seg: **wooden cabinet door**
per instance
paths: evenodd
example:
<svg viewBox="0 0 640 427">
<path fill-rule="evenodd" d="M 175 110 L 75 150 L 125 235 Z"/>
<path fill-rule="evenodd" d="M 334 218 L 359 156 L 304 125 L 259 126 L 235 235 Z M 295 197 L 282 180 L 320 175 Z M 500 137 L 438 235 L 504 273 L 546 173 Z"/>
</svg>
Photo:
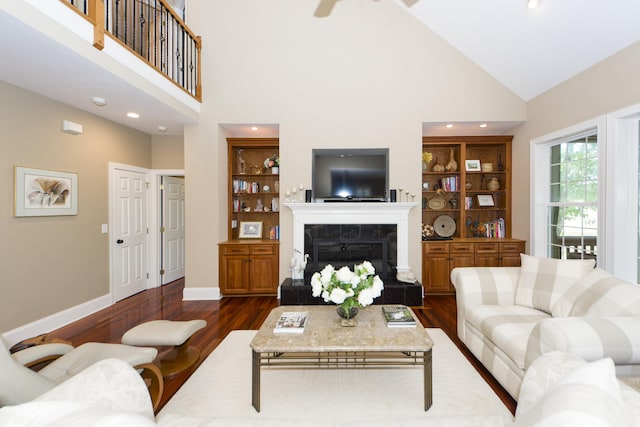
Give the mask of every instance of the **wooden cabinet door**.
<svg viewBox="0 0 640 427">
<path fill-rule="evenodd" d="M 251 250 L 250 275 L 249 279 L 250 283 L 250 288 L 252 293 L 271 293 L 276 292 L 277 288 L 278 270 L 277 272 L 278 264 L 274 245 L 252 245 Z"/>
<path fill-rule="evenodd" d="M 424 245 L 423 264 L 423 284 L 426 292 L 450 292 L 449 267 L 449 243 L 430 243 Z"/>
<path fill-rule="evenodd" d="M 249 259 L 247 255 L 222 255 L 220 264 L 221 292 L 224 294 L 241 294 L 249 292 Z"/>
<path fill-rule="evenodd" d="M 276 267 L 273 256 L 266 255 L 255 255 L 257 256 L 252 256 L 250 264 L 250 277 L 249 277 L 251 292 L 254 293 L 272 293 L 276 291 L 274 284 L 278 279 L 274 280 L 275 268 Z"/>
</svg>

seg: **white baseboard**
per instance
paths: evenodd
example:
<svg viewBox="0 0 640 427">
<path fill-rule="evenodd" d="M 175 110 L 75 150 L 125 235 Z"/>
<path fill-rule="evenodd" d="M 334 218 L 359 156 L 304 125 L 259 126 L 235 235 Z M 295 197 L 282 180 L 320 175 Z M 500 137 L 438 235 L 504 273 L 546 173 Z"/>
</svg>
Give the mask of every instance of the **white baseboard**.
<svg viewBox="0 0 640 427">
<path fill-rule="evenodd" d="M 12 345 L 27 338 L 29 338 L 54 330 L 73 322 L 112 305 L 111 295 L 107 294 L 84 303 L 43 318 L 9 331 L 3 333 L 2 335 L 8 346 Z"/>
<path fill-rule="evenodd" d="M 219 287 L 185 287 L 183 291 L 183 301 L 192 300 L 218 300 L 223 299 Z"/>
</svg>

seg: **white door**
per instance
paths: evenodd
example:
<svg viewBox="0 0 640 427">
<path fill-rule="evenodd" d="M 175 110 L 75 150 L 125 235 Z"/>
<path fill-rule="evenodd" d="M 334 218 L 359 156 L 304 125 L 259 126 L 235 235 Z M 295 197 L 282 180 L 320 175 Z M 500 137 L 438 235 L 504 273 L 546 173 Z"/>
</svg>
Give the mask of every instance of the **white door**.
<svg viewBox="0 0 640 427">
<path fill-rule="evenodd" d="M 162 252 L 161 283 L 166 284 L 185 276 L 185 190 L 184 177 L 179 177 L 163 176 L 161 189 L 162 193 L 161 233 L 162 239 Z"/>
<path fill-rule="evenodd" d="M 115 301 L 121 300 L 146 289 L 147 275 L 147 239 L 148 235 L 147 214 L 147 198 L 146 173 L 116 168 L 112 170 L 112 198 L 111 202 L 112 222 L 111 228 L 112 278 L 112 288 Z"/>
</svg>

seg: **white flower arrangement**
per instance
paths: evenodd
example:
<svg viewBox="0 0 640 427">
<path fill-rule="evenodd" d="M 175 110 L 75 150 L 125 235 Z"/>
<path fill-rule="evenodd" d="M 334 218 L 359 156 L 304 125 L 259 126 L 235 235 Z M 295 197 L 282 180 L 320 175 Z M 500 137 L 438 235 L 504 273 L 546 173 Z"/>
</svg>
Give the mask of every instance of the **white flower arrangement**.
<svg viewBox="0 0 640 427">
<path fill-rule="evenodd" d="M 330 264 L 324 267 L 322 271 L 314 273 L 311 279 L 312 293 L 314 297 L 322 297 L 325 302 L 330 302 L 340 305 L 347 314 L 350 309 L 364 307 L 372 304 L 374 299 L 380 296 L 384 287 L 382 280 L 375 273 L 375 269 L 369 260 L 364 262 L 355 266 L 353 273 L 347 266 L 341 267 L 338 271 Z"/>
</svg>

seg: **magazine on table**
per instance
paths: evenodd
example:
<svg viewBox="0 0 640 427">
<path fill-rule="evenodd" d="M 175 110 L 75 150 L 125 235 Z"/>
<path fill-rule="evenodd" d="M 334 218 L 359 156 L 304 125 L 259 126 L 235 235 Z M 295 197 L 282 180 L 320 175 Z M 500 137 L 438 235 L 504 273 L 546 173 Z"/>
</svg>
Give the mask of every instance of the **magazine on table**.
<svg viewBox="0 0 640 427">
<path fill-rule="evenodd" d="M 405 306 L 383 306 L 382 311 L 386 321 L 388 327 L 414 327 L 417 323 L 411 312 L 409 308 Z"/>
<path fill-rule="evenodd" d="M 302 333 L 306 324 L 308 320 L 308 311 L 288 311 L 282 313 L 275 327 L 274 332 L 292 333 Z"/>
</svg>

